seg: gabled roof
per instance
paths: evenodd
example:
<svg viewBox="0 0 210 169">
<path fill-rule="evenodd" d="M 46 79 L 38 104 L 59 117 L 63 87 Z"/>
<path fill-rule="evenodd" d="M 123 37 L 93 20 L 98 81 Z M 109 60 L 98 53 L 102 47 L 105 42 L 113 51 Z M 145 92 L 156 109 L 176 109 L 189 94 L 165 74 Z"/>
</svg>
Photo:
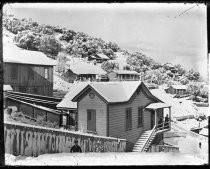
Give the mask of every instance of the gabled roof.
<svg viewBox="0 0 210 169">
<path fill-rule="evenodd" d="M 33 51 L 27 50 L 20 48 L 15 45 L 9 44 L 4 44 L 3 49 L 3 61 L 7 63 L 15 63 L 24 64 L 41 65 L 45 65 L 52 66 L 56 65 L 56 62 L 52 59 L 48 58 L 44 53 L 37 51 Z"/>
<path fill-rule="evenodd" d="M 76 65 L 72 65 L 70 68 L 70 70 L 76 74 L 96 74 L 94 75 L 99 74 L 105 75 L 106 73 L 101 67 L 94 65 L 89 64 L 84 62 L 82 62 Z"/>
<path fill-rule="evenodd" d="M 187 86 L 185 85 L 170 85 L 175 89 L 187 89 Z"/>
<path fill-rule="evenodd" d="M 112 71 L 118 74 L 134 74 L 138 75 L 138 72 L 129 70 L 114 70 Z"/>
<path fill-rule="evenodd" d="M 159 103 L 161 102 L 157 103 L 152 103 L 150 104 L 145 108 L 150 109 L 155 109 L 166 108 L 171 107 L 171 106 L 165 103 Z"/>
<path fill-rule="evenodd" d="M 116 103 L 125 102 L 129 101 L 139 86 L 144 86 L 144 89 L 147 95 L 155 100 L 160 101 L 159 99 L 158 99 L 150 93 L 149 89 L 145 86 L 143 82 L 137 81 L 126 81 L 122 82 L 95 82 L 91 83 L 78 93 L 72 100 L 73 101 L 77 101 L 83 93 L 89 89 L 91 89 L 97 93 L 108 103 Z"/>
<path fill-rule="evenodd" d="M 109 60 L 111 59 L 107 56 L 103 54 L 99 53 L 95 55 L 99 56 L 101 59 L 105 59 Z"/>
<path fill-rule="evenodd" d="M 57 105 L 56 107 L 59 108 L 76 109 L 77 108 L 77 104 L 76 102 L 72 102 L 73 97 L 74 97 L 90 83 L 91 82 L 79 82 L 77 83 L 73 86 L 71 88 L 69 92 L 65 95 L 63 100 L 58 104 Z"/>
</svg>

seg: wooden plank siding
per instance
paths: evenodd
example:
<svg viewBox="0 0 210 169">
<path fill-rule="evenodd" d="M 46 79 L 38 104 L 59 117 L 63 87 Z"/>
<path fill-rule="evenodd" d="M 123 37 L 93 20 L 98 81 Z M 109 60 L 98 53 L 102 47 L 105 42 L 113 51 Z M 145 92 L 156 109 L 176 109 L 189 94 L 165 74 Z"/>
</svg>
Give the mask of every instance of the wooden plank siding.
<svg viewBox="0 0 210 169">
<path fill-rule="evenodd" d="M 46 66 L 32 65 L 22 64 L 8 63 L 4 63 L 4 84 L 10 84 L 12 87 L 14 91 L 18 91 L 21 92 L 20 89 L 22 87 L 26 87 L 26 91 L 24 92 L 28 93 L 44 95 L 51 96 L 53 95 L 53 66 Z M 15 67 L 13 66 L 17 66 L 17 77 L 15 78 L 11 78 L 12 67 Z M 45 73 L 43 69 L 48 68 L 48 79 L 47 79 L 44 77 Z"/>
<path fill-rule="evenodd" d="M 144 117 L 143 121 L 143 125 L 142 127 L 138 127 L 138 107 L 145 107 L 149 104 L 155 101 L 153 101 L 144 94 L 141 89 L 139 93 L 134 98 L 132 102 L 117 104 L 110 104 L 109 107 L 109 136 L 114 137 L 126 139 L 127 143 L 126 148 L 127 146 L 126 151 L 131 151 L 132 148 L 144 130 L 147 129 L 145 130 L 151 129 L 151 116 L 149 111 L 147 110 L 143 112 L 143 117 Z M 125 129 L 125 114 L 126 108 L 128 108 L 131 107 L 132 109 L 132 129 L 127 131 Z"/>
<path fill-rule="evenodd" d="M 107 125 L 107 105 L 96 93 L 95 96 L 92 100 L 89 96 L 90 91 L 91 92 L 95 93 L 91 90 L 90 89 L 78 103 L 78 129 L 80 130 L 87 131 L 87 109 L 95 109 L 96 111 L 96 131 L 98 135 L 106 136 L 107 134 L 107 129 L 106 131 Z"/>
</svg>

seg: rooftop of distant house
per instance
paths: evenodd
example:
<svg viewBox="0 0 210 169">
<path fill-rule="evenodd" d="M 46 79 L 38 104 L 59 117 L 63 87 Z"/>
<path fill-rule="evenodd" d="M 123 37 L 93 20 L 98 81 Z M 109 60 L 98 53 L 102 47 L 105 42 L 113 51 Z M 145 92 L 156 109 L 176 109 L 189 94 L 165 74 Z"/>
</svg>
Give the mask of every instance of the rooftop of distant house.
<svg viewBox="0 0 210 169">
<path fill-rule="evenodd" d="M 83 62 L 79 63 L 78 65 L 78 63 L 75 65 L 70 66 L 69 69 L 76 74 L 98 74 L 105 75 L 106 73 L 103 69 L 96 65 L 90 64 Z"/>
<path fill-rule="evenodd" d="M 114 70 L 112 71 L 118 74 L 134 74 L 138 75 L 138 72 L 130 70 Z"/>
<path fill-rule="evenodd" d="M 187 86 L 185 85 L 170 85 L 175 89 L 187 89 Z"/>
<path fill-rule="evenodd" d="M 109 60 L 111 59 L 107 56 L 101 53 L 95 54 L 101 58 L 101 59 L 105 59 Z"/>
</svg>

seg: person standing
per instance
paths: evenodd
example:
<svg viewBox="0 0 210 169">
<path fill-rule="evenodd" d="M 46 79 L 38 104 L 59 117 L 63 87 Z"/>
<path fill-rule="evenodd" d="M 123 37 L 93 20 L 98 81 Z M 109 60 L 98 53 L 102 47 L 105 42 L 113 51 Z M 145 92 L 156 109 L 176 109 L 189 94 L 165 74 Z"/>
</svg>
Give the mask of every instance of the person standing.
<svg viewBox="0 0 210 169">
<path fill-rule="evenodd" d="M 165 118 L 164 124 L 164 128 L 169 128 L 169 120 L 168 113 Z"/>
<path fill-rule="evenodd" d="M 201 142 L 199 142 L 199 147 L 201 150 Z"/>
<path fill-rule="evenodd" d="M 74 141 L 75 145 L 71 147 L 70 151 L 71 153 L 74 152 L 82 152 L 81 148 L 78 144 L 78 140 L 76 140 Z"/>
</svg>

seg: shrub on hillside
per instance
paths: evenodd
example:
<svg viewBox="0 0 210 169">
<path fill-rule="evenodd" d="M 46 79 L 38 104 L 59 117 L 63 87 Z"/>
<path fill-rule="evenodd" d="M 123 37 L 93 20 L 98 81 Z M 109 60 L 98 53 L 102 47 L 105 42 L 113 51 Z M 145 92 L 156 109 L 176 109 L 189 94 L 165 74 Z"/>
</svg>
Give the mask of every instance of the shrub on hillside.
<svg viewBox="0 0 210 169">
<path fill-rule="evenodd" d="M 101 68 L 107 72 L 110 72 L 115 69 L 119 69 L 119 64 L 114 62 L 106 61 L 101 64 Z"/>
<path fill-rule="evenodd" d="M 35 33 L 32 32 L 27 30 L 28 31 L 22 31 L 17 34 L 14 39 L 14 40 L 19 47 L 29 50 L 38 50 L 40 46 L 41 40 L 40 36 Z"/>
<path fill-rule="evenodd" d="M 69 30 L 62 33 L 64 34 L 58 39 L 63 40 L 69 42 L 69 41 L 74 39 L 74 37 L 76 34 L 77 33 L 71 30 Z"/>
<path fill-rule="evenodd" d="M 61 50 L 61 46 L 59 42 L 56 40 L 54 36 L 53 36 L 46 35 L 42 37 L 41 40 L 39 50 L 48 55 L 57 56 L 57 55 L 60 51 Z"/>
</svg>

